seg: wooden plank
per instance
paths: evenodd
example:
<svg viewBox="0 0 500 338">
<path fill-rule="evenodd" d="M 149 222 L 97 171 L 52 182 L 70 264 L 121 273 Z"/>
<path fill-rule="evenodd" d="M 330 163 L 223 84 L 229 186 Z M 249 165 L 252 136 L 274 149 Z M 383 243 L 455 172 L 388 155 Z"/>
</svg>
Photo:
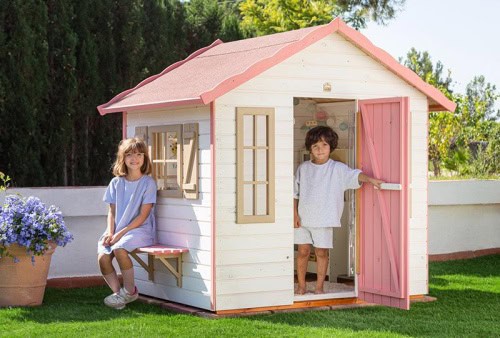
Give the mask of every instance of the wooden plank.
<svg viewBox="0 0 500 338">
<path fill-rule="evenodd" d="M 161 285 L 142 280 L 136 280 L 136 284 L 141 294 L 161 299 L 168 300 L 191 306 L 197 307 L 202 309 L 211 310 L 210 294 L 206 292 L 194 291 L 179 288 L 175 286 Z"/>
<path fill-rule="evenodd" d="M 311 308 L 318 307 L 335 306 L 350 305 L 361 304 L 365 304 L 365 302 L 357 298 L 342 298 L 338 299 L 332 299 L 309 301 L 297 301 L 290 305 L 272 306 L 268 306 L 249 308 L 244 309 L 226 310 L 219 310 L 215 312 L 218 314 L 224 315 L 235 314 L 240 314 L 260 312 L 267 311 L 274 311 L 291 310 Z"/>
<path fill-rule="evenodd" d="M 262 263 L 235 265 L 217 267 L 216 272 L 217 278 L 220 280 L 234 280 L 258 278 L 262 278 L 282 276 L 290 276 L 293 272 L 293 266 L 289 260 L 285 262 L 278 262 L 262 264 Z"/>
<path fill-rule="evenodd" d="M 246 250 L 241 250 L 221 252 L 216 256 L 216 266 L 221 267 L 227 265 L 253 264 L 258 263 L 287 262 L 293 262 L 293 246 L 286 246 L 288 247 L 269 249 L 269 248 L 257 250 L 252 249 Z"/>
<path fill-rule="evenodd" d="M 293 290 L 274 291 L 266 292 L 220 295 L 217 296 L 217 311 L 238 309 L 245 308 L 255 308 L 267 306 L 276 306 L 293 304 Z"/>
</svg>

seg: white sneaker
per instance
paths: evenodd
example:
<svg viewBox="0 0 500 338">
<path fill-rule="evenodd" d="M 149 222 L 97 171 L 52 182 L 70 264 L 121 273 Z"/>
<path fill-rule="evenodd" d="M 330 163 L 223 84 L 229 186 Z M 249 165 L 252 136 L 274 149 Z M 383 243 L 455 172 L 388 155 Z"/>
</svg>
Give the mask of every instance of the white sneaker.
<svg viewBox="0 0 500 338">
<path fill-rule="evenodd" d="M 138 299 L 139 295 L 137 288 L 137 287 L 134 288 L 134 292 L 133 294 L 129 294 L 126 290 L 125 288 L 121 288 L 119 293 L 120 295 L 123 299 L 125 303 L 126 304 L 134 301 Z"/>
<path fill-rule="evenodd" d="M 130 294 L 123 288 L 121 288 L 119 292 L 106 297 L 104 300 L 105 305 L 106 305 L 112 308 L 120 310 L 124 308 L 125 308 L 126 304 L 134 301 L 138 298 L 139 294 L 136 287 L 134 294 Z"/>
<path fill-rule="evenodd" d="M 124 308 L 126 303 L 122 297 L 119 292 L 118 293 L 114 293 L 108 296 L 104 299 L 104 303 L 109 307 L 120 310 Z"/>
</svg>

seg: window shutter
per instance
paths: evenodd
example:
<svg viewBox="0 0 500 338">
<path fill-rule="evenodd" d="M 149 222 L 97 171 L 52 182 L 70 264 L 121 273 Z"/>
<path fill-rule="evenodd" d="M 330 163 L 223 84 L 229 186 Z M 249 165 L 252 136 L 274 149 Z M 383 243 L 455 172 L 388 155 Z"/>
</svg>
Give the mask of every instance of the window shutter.
<svg viewBox="0 0 500 338">
<path fill-rule="evenodd" d="M 198 186 L 198 143 L 199 143 L 198 123 L 183 124 L 183 127 L 183 168 L 183 182 L 182 187 L 185 199 L 198 199 L 198 195 L 199 191 Z"/>
<path fill-rule="evenodd" d="M 148 143 L 148 127 L 146 126 L 137 126 L 139 127 L 135 127 L 135 137 L 139 137 L 140 138 L 146 142 L 147 145 Z"/>
</svg>

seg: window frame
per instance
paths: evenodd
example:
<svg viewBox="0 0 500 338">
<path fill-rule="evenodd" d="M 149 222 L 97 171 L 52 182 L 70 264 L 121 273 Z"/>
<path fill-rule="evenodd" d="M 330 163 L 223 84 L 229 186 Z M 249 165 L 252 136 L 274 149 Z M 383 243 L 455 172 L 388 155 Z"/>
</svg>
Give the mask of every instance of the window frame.
<svg viewBox="0 0 500 338">
<path fill-rule="evenodd" d="M 152 167 L 152 172 L 151 176 L 158 182 L 157 170 L 156 168 L 155 161 L 162 161 L 157 159 L 155 150 L 157 146 L 154 136 L 155 133 L 160 133 L 177 132 L 177 151 L 176 155 L 177 173 L 177 183 L 179 188 L 175 190 L 171 190 L 161 189 L 158 184 L 158 194 L 162 197 L 183 198 L 183 146 L 182 148 L 183 141 L 182 134 L 183 124 L 171 124 L 173 125 L 153 126 L 148 127 L 148 145 Z"/>
<path fill-rule="evenodd" d="M 236 114 L 236 192 L 237 196 L 236 211 L 236 223 L 275 223 L 275 119 L 275 108 L 253 107 L 236 107 Z M 256 181 L 257 169 L 257 150 L 262 150 L 266 149 L 266 162 L 267 164 L 266 173 L 267 181 Z M 256 215 L 257 203 L 257 199 L 256 186 L 260 184 L 266 184 L 266 200 L 267 213 L 264 215 Z M 257 129 L 256 116 L 266 116 L 266 138 L 267 142 L 265 146 L 256 146 L 257 134 Z M 253 116 L 253 146 L 244 146 L 244 116 Z M 252 150 L 253 158 L 253 181 L 244 181 L 244 168 L 245 150 Z M 253 205 L 253 215 L 245 215 L 244 194 L 244 186 L 250 184 L 255 187 L 252 191 Z"/>
</svg>

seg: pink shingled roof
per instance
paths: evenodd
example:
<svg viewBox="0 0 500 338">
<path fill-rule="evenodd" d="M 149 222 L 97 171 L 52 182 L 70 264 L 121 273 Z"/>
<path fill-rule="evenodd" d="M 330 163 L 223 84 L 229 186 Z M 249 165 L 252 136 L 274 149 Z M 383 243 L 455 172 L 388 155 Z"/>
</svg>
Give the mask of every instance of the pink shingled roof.
<svg viewBox="0 0 500 338">
<path fill-rule="evenodd" d="M 172 65 L 159 74 L 149 77 L 133 88 L 122 92 L 105 104 L 98 106 L 99 112 L 103 115 L 107 113 L 166 107 L 175 105 L 196 104 L 207 104 L 243 83 L 328 35 L 335 32 L 340 34 L 392 71 L 428 96 L 430 110 L 446 110 L 453 111 L 456 105 L 445 97 L 440 91 L 424 82 L 413 72 L 400 64 L 386 52 L 376 47 L 360 33 L 346 25 L 343 21 L 337 18 L 328 24 L 314 27 L 226 43 L 217 40 L 211 45 L 195 52 L 187 58 Z"/>
</svg>

